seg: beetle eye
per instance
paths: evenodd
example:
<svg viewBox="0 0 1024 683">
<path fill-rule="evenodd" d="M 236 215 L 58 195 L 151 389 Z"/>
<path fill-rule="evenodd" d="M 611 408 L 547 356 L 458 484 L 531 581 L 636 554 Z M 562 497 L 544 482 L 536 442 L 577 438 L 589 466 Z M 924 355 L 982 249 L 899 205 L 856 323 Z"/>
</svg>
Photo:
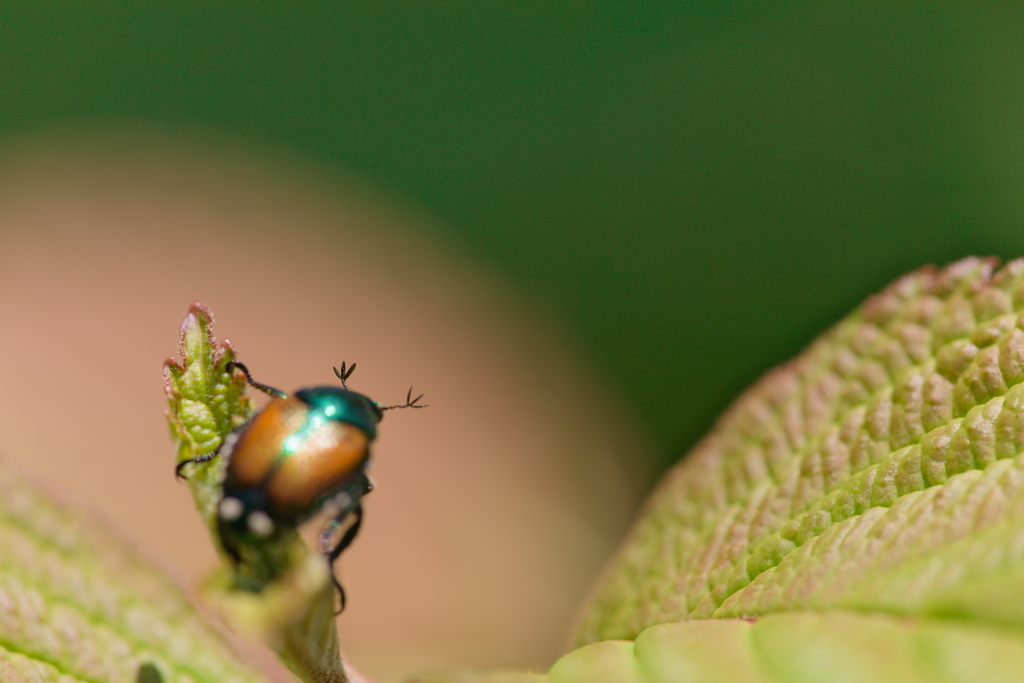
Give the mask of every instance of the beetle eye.
<svg viewBox="0 0 1024 683">
<path fill-rule="evenodd" d="M 379 404 L 373 402 L 372 405 L 371 403 L 375 418 L 377 422 L 381 421 L 383 419 L 384 413 Z"/>
</svg>

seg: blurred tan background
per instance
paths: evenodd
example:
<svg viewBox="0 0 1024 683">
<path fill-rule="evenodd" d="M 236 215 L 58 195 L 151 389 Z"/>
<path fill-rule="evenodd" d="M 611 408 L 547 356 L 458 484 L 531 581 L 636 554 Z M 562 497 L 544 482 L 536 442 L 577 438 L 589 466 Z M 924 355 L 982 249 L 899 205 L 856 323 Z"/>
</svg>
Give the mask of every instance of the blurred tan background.
<svg viewBox="0 0 1024 683">
<path fill-rule="evenodd" d="M 514 284 L 531 312 L 548 311 L 609 374 L 604 378 L 625 401 L 655 445 L 653 467 L 666 468 L 703 433 L 728 401 L 766 369 L 788 358 L 871 292 L 910 269 L 978 253 L 1014 258 L 1024 251 L 1024 3 L 940 0 L 923 5 L 892 0 L 762 3 L 727 0 L 588 0 L 584 2 L 363 2 L 231 4 L 184 0 L 114 3 L 92 0 L 10 0 L 0 5 L 0 142 L 71 125 L 137 126 L 206 131 L 213 146 L 222 137 L 284 148 L 332 168 L 344 169 L 439 219 L 417 227 L 444 252 L 452 246 Z"/>
<path fill-rule="evenodd" d="M 618 397 L 545 318 L 527 311 L 504 281 L 430 242 L 414 229 L 427 219 L 359 185 L 287 157 L 198 136 L 170 135 L 139 128 L 132 131 L 66 131 L 11 141 L 0 153 L 0 412 L 1 451 L 49 487 L 93 509 L 189 587 L 203 578 L 217 561 L 185 487 L 175 482 L 160 371 L 163 358 L 177 353 L 177 327 L 193 299 L 213 308 L 218 338 L 229 338 L 258 380 L 287 389 L 335 382 L 331 365 L 359 362 L 351 386 L 383 402 L 398 402 L 411 385 L 426 394 L 427 410 L 388 416 L 374 451 L 373 475 L 378 487 L 369 499 L 363 533 L 339 563 L 350 605 L 338 621 L 344 654 L 379 683 L 399 680 L 410 673 L 456 666 L 547 666 L 560 652 L 572 613 L 631 517 L 649 473 L 649 453 Z"/>
</svg>

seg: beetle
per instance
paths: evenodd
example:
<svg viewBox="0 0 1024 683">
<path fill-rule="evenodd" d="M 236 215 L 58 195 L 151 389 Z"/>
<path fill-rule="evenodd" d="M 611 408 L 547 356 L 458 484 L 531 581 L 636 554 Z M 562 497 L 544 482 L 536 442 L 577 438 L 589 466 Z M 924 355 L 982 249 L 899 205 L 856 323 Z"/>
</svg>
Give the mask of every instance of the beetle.
<svg viewBox="0 0 1024 683">
<path fill-rule="evenodd" d="M 190 464 L 208 461 L 219 456 L 228 459 L 217 509 L 218 536 L 225 552 L 236 564 L 240 563 L 242 546 L 257 546 L 278 537 L 282 530 L 294 529 L 331 504 L 338 511 L 321 533 L 321 551 L 326 556 L 343 611 L 346 592 L 333 574 L 334 562 L 356 537 L 363 521 L 362 498 L 374 488 L 366 472 L 370 459 L 370 446 L 377 434 L 377 425 L 387 410 L 428 407 L 419 403 L 422 394 L 413 399 L 410 387 L 405 404 L 382 406 L 364 395 L 347 389 L 347 381 L 357 365 L 333 369 L 343 386 L 322 386 L 300 389 L 291 395 L 254 380 L 245 364 L 230 360 L 226 365 L 226 372 L 242 371 L 249 385 L 273 397 L 271 402 L 246 423 L 228 433 L 215 451 L 177 463 L 176 476 L 184 478 L 183 469 Z M 333 535 L 351 515 L 352 521 L 340 538 L 332 544 Z"/>
</svg>

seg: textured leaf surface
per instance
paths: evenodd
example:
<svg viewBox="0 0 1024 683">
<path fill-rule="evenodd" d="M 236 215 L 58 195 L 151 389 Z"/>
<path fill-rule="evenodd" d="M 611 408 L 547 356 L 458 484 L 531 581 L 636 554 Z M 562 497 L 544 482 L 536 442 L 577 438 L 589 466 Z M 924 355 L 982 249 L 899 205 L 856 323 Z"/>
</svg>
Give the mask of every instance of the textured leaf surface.
<svg viewBox="0 0 1024 683">
<path fill-rule="evenodd" d="M 142 665 L 149 663 L 167 681 L 239 682 L 264 680 L 241 665 L 218 634 L 196 613 L 180 589 L 137 555 L 129 546 L 79 511 L 53 503 L 6 463 L 0 461 L 0 681 L 8 683 L 89 681 L 95 683 L 130 683 L 136 681 Z"/>
<path fill-rule="evenodd" d="M 994 273 L 995 260 L 971 258 L 942 269 L 925 268 L 901 278 L 823 335 L 795 360 L 772 371 L 739 398 L 704 439 L 661 482 L 587 605 L 573 636 L 578 649 L 561 658 L 546 677 L 508 678 L 509 683 L 748 681 L 1020 681 L 1024 671 L 1024 261 L 1013 262 Z M 488 681 L 468 676 L 436 680 Z"/>
<path fill-rule="evenodd" d="M 919 619 L 851 613 L 792 613 L 766 616 L 754 622 L 743 620 L 700 620 L 656 626 L 642 632 L 635 641 L 614 640 L 598 642 L 572 652 L 556 662 L 546 676 L 513 673 L 422 678 L 415 683 L 767 683 L 997 683 L 1020 681 L 1024 665 L 1024 641 L 1016 633 L 940 619 Z"/>
<path fill-rule="evenodd" d="M 750 617 L 782 611 L 841 607 L 917 615 L 954 615 L 1003 623 L 1024 624 L 1024 600 L 1008 600 L 1010 587 L 1024 585 L 1024 327 L 1024 261 L 1012 262 L 993 276 L 993 260 L 967 259 L 939 271 L 924 269 L 900 279 L 824 335 L 795 360 L 771 372 L 737 401 L 711 432 L 663 481 L 606 577 L 576 633 L 576 643 L 633 636 L 657 623 L 712 617 Z"/>
<path fill-rule="evenodd" d="M 227 363 L 235 359 L 235 351 L 227 340 L 217 343 L 213 335 L 213 315 L 200 302 L 194 302 L 179 328 L 179 353 L 182 359 L 167 358 L 162 371 L 168 403 L 167 418 L 172 440 L 176 445 L 176 462 L 215 453 L 227 433 L 250 418 L 254 411 L 244 378 L 233 375 L 227 371 Z M 219 483 L 222 479 L 225 463 L 218 457 L 210 461 L 188 467 L 188 482 L 198 509 L 213 537 L 216 533 L 216 506 L 219 499 Z"/>
</svg>

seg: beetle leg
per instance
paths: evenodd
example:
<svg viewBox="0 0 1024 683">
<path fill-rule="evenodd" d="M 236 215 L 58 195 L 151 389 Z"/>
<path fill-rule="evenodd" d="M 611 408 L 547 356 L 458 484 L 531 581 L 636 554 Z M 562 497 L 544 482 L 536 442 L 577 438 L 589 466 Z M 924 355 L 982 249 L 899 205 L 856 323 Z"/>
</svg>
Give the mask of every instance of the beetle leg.
<svg viewBox="0 0 1024 683">
<path fill-rule="evenodd" d="M 194 457 L 183 461 L 177 464 L 175 471 L 176 477 L 185 480 L 189 479 L 182 472 L 185 466 L 192 463 L 197 463 L 206 462 L 215 458 L 222 454 L 227 457 L 232 453 L 235 445 L 239 437 L 240 431 L 247 425 L 243 425 L 228 433 L 213 452 Z"/>
<path fill-rule="evenodd" d="M 248 369 L 244 364 L 237 361 L 229 361 L 225 367 L 225 371 L 229 373 L 236 368 L 243 372 L 249 384 L 253 387 L 276 398 L 287 398 L 288 396 L 285 392 L 261 383 L 254 381 Z"/>
<path fill-rule="evenodd" d="M 332 581 L 339 595 L 340 601 L 340 607 L 336 614 L 340 614 L 345 609 L 346 603 L 346 595 L 344 589 L 334 573 L 334 563 L 344 550 L 353 542 L 361 527 L 363 512 L 361 504 L 357 501 L 354 506 L 341 511 L 332 522 L 340 525 L 351 513 L 354 517 L 354 521 L 347 529 L 333 549 L 326 553 Z"/>
<path fill-rule="evenodd" d="M 219 455 L 219 446 L 218 449 L 212 452 L 182 461 L 178 463 L 175 469 L 175 473 L 176 477 L 183 480 L 187 480 L 189 478 L 182 473 L 185 466 L 194 463 L 208 462 Z"/>
</svg>

